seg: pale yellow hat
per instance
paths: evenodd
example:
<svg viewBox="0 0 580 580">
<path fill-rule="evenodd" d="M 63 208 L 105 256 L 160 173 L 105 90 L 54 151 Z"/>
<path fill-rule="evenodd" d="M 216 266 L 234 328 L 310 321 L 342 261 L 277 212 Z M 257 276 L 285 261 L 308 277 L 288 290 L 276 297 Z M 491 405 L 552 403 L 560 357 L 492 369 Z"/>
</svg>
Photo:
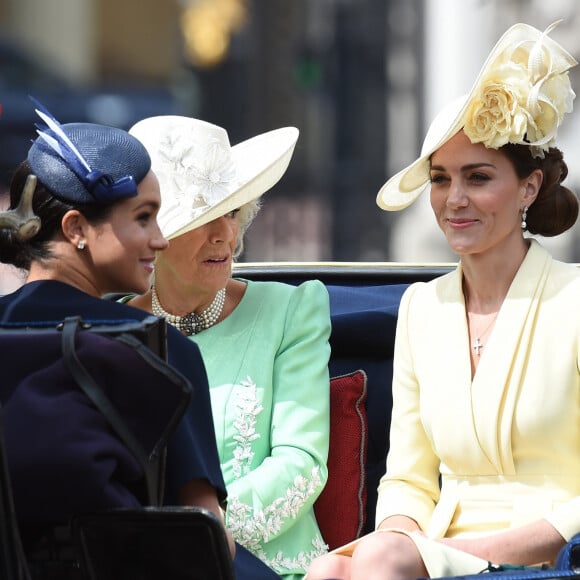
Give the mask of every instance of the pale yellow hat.
<svg viewBox="0 0 580 580">
<path fill-rule="evenodd" d="M 180 116 L 156 116 L 139 121 L 128 132 L 142 142 L 151 157 L 152 169 L 159 180 L 162 200 L 158 220 L 163 235 L 168 239 L 172 239 L 228 213 L 261 196 L 278 182 L 287 169 L 299 135 L 298 128 L 286 127 L 261 134 L 231 147 L 226 129 L 198 119 Z"/>
<path fill-rule="evenodd" d="M 543 156 L 545 150 L 552 146 L 565 113 L 571 112 L 575 94 L 571 87 L 568 72 L 577 62 L 564 48 L 548 36 L 558 21 L 542 32 L 529 25 L 519 23 L 507 30 L 494 47 L 483 66 L 470 92 L 449 103 L 434 119 L 426 135 L 419 158 L 387 181 L 377 194 L 377 203 L 383 210 L 398 211 L 412 204 L 430 184 L 430 156 L 462 129 L 473 143 L 483 143 L 486 147 L 496 149 L 508 143 L 530 145 L 533 156 Z"/>
</svg>

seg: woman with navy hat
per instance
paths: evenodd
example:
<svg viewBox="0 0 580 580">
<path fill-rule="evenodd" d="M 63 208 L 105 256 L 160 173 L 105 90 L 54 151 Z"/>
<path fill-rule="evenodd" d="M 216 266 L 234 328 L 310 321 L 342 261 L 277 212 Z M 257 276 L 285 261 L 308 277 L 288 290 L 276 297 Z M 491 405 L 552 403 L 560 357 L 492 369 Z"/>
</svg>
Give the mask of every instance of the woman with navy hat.
<svg viewBox="0 0 580 580">
<path fill-rule="evenodd" d="M 100 298 L 107 293 L 120 291 L 143 293 L 149 288 L 155 254 L 168 247 L 155 218 L 160 205 L 159 185 L 146 150 L 137 139 L 120 129 L 89 123 L 59 124 L 40 104 L 36 111 L 46 124 L 41 126 L 25 161 L 17 168 L 11 184 L 9 209 L 0 214 L 0 261 L 28 271 L 26 283 L 14 292 L 0 299 L 0 325 L 53 323 L 71 315 L 92 321 L 142 321 L 148 314 L 139 309 Z M 112 450 L 104 433 L 102 438 L 78 439 L 77 456 L 71 455 L 62 473 L 52 474 L 51 466 L 57 463 L 58 447 L 46 456 L 45 445 L 30 464 L 11 470 L 16 510 L 27 549 L 31 548 L 45 530 L 79 512 L 115 508 L 134 508 L 142 503 L 132 486 L 137 474 L 129 458 Z M 217 453 L 206 374 L 198 348 L 173 328 L 168 328 L 168 362 L 193 384 L 194 400 L 188 415 L 176 428 L 168 444 L 165 503 L 206 507 L 223 522 L 222 507 L 226 494 Z M 60 421 L 54 420 L 54 430 L 45 434 L 47 443 L 65 437 L 71 411 L 63 402 Z M 12 440 L 9 428 L 6 433 L 9 462 L 17 457 L 25 441 Z M 86 461 L 86 453 L 94 457 L 94 474 L 74 468 Z M 8 417 L 12 393 L 3 392 L 2 403 Z M 2 360 L 4 379 L 10 374 L 10 360 Z M 31 421 L 27 428 L 31 433 L 38 425 Z M 40 400 L 38 411 L 41 416 L 46 408 Z M 33 361 L 36 353 L 25 353 Z"/>
</svg>

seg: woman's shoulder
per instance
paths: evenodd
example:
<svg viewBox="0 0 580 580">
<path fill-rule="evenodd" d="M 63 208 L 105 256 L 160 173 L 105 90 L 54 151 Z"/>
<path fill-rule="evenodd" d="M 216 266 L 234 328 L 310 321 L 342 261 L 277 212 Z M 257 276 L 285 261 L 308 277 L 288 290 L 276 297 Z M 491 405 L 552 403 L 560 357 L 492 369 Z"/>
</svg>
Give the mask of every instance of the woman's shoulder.
<svg viewBox="0 0 580 580">
<path fill-rule="evenodd" d="M 399 316 L 403 318 L 410 315 L 420 319 L 426 319 L 429 317 L 445 303 L 458 300 L 461 293 L 460 289 L 461 285 L 458 270 L 456 269 L 448 273 L 428 281 L 415 282 L 409 285 L 404 291 L 399 304 Z"/>
<path fill-rule="evenodd" d="M 565 282 L 575 283 L 576 284 L 580 283 L 580 265 L 561 261 L 557 260 L 553 260 L 552 267 L 552 276 L 562 280 Z"/>
<path fill-rule="evenodd" d="M 272 297 L 273 299 L 288 298 L 306 296 L 313 299 L 317 296 L 329 296 L 326 288 L 321 281 L 312 279 L 296 285 L 277 281 L 258 281 L 244 280 L 247 284 L 249 293 L 263 297 Z"/>
<path fill-rule="evenodd" d="M 580 266 L 574 264 L 553 260 L 552 267 L 550 273 L 550 279 L 547 288 L 546 297 L 556 297 L 565 307 L 573 310 L 579 312 L 578 305 L 580 305 Z"/>
<path fill-rule="evenodd" d="M 536 240 L 532 238 L 530 250 L 526 259 L 529 263 L 529 269 L 525 272 L 527 275 L 525 281 L 537 275 L 537 272 L 545 271 L 547 275 L 543 296 L 545 300 L 556 297 L 567 302 L 571 300 L 574 305 L 580 303 L 580 265 L 556 259 Z"/>
<path fill-rule="evenodd" d="M 430 299 L 439 295 L 447 294 L 456 290 L 458 284 L 458 280 L 460 276 L 458 269 L 455 269 L 447 273 L 427 281 L 413 282 L 407 287 L 403 295 L 404 299 L 408 300 L 412 297 L 416 297 L 420 299 Z"/>
<path fill-rule="evenodd" d="M 316 320 L 330 317 L 329 295 L 323 283 L 317 280 L 310 280 L 297 285 L 275 281 L 258 281 L 244 280 L 247 284 L 247 289 L 238 309 L 238 316 L 258 316 L 265 319 L 284 319 L 288 317 L 297 324 L 301 324 L 304 319 L 316 318 Z"/>
<path fill-rule="evenodd" d="M 25 284 L 13 293 L 1 299 L 0 303 L 10 310 L 12 318 L 20 320 L 27 316 L 30 320 L 44 321 L 61 319 L 70 316 L 79 316 L 89 322 L 97 321 L 104 322 L 122 320 L 142 320 L 144 316 L 130 307 L 90 295 L 68 284 L 54 280 L 40 280 Z"/>
</svg>

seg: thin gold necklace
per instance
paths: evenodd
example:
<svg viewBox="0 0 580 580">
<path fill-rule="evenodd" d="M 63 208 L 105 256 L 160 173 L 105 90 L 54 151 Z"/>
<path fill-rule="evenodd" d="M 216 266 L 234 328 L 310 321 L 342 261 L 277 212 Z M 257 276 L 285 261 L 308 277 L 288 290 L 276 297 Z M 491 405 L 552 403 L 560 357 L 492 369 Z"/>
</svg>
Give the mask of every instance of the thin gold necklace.
<svg viewBox="0 0 580 580">
<path fill-rule="evenodd" d="M 481 356 L 481 351 L 485 344 L 481 341 L 481 337 L 485 336 L 486 334 L 497 319 L 499 312 L 499 308 L 492 319 L 482 332 L 478 333 L 475 339 L 472 344 L 472 347 L 475 352 L 477 356 Z M 472 328 L 471 319 L 468 312 L 468 317 L 469 327 Z"/>
</svg>

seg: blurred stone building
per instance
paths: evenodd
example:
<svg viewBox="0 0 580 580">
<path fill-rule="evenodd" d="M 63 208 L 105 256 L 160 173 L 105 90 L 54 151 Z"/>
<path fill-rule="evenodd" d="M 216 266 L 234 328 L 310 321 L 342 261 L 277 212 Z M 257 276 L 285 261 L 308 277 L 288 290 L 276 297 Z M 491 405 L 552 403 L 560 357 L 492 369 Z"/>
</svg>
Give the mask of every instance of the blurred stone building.
<svg viewBox="0 0 580 580">
<path fill-rule="evenodd" d="M 82 115 L 121 126 L 129 119 L 114 91 L 125 85 L 142 88 L 150 111 L 167 112 L 167 103 L 157 105 L 150 87 L 162 87 L 171 97 L 174 112 L 197 116 L 226 127 L 233 145 L 264 131 L 287 125 L 299 127 L 301 135 L 287 174 L 263 199 L 263 208 L 248 233 L 244 260 L 439 261 L 453 260 L 433 224 L 427 197 L 405 212 L 394 214 L 380 211 L 375 203 L 376 192 L 387 178 L 417 156 L 428 123 L 442 103 L 468 89 L 491 46 L 508 26 L 520 20 L 544 28 L 558 18 L 566 19 L 552 35 L 578 56 L 578 7 L 573 0 L 388 0 L 0 0 L 0 40 L 17 43 L 75 86 L 100 95 Z M 570 179 L 579 184 L 580 153 L 576 140 L 577 115 L 562 133 L 562 144 L 571 166 Z M 563 257 L 580 261 L 575 234 L 554 243 Z M 10 118 L 6 102 L 0 124 L 0 141 Z M 0 104 L 6 92 L 0 75 Z M 141 111 L 134 100 L 131 113 Z"/>
<path fill-rule="evenodd" d="M 518 22 L 524 22 L 543 30 L 553 22 L 563 19 L 551 35 L 580 61 L 580 38 L 577 33 L 580 25 L 580 8 L 575 0 L 555 0 L 548 2 L 541 0 L 424 0 L 424 51 L 422 56 L 425 82 L 421 106 L 425 125 L 421 132 L 423 136 L 430 121 L 445 103 L 455 97 L 468 92 L 491 48 L 508 27 Z M 389 230 L 389 259 L 396 261 L 447 261 L 456 259 L 449 251 L 443 237 L 432 219 L 428 196 L 425 195 L 408 209 L 397 215 Z M 558 144 L 562 149 L 569 167 L 568 186 L 580 193 L 580 141 L 577 137 L 580 130 L 580 103 L 576 101 L 574 114 L 567 116 L 558 137 Z M 565 260 L 580 262 L 580 223 L 559 237 L 540 240 L 555 256 Z M 404 158 L 388 166 L 389 175 L 403 167 L 417 156 L 423 138 L 411 146 L 414 152 L 405 149 Z M 580 91 L 580 67 L 571 70 L 571 80 L 576 92 Z M 391 123 L 390 134 L 401 134 Z M 392 148 L 387 155 L 387 159 L 394 160 Z"/>
</svg>

